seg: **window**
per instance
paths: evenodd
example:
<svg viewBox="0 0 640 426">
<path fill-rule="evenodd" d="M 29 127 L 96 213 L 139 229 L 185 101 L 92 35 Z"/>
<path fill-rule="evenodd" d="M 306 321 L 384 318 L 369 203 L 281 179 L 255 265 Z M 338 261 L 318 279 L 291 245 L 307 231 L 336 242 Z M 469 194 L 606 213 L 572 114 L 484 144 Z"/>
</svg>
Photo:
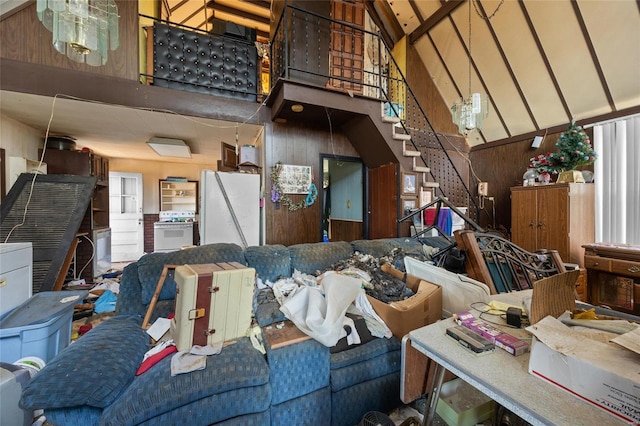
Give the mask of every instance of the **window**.
<svg viewBox="0 0 640 426">
<path fill-rule="evenodd" d="M 640 114 L 631 117 L 594 126 L 594 148 L 599 156 L 594 165 L 594 179 L 596 187 L 596 211 L 595 215 L 596 227 L 596 242 L 606 242 L 636 244 L 640 244 L 640 176 Z"/>
</svg>

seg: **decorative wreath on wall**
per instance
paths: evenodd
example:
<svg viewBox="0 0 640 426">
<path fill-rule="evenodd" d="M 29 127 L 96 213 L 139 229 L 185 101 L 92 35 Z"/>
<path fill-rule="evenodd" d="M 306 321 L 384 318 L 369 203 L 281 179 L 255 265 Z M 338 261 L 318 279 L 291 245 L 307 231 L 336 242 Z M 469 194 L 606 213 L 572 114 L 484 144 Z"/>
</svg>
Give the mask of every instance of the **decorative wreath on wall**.
<svg viewBox="0 0 640 426">
<path fill-rule="evenodd" d="M 306 198 L 296 203 L 283 192 L 280 182 L 280 175 L 282 171 L 282 162 L 278 162 L 272 167 L 271 178 L 272 182 L 271 197 L 271 201 L 275 203 L 281 202 L 288 207 L 289 211 L 295 211 L 313 205 L 318 196 L 318 192 L 317 188 L 313 182 L 310 185 Z"/>
</svg>

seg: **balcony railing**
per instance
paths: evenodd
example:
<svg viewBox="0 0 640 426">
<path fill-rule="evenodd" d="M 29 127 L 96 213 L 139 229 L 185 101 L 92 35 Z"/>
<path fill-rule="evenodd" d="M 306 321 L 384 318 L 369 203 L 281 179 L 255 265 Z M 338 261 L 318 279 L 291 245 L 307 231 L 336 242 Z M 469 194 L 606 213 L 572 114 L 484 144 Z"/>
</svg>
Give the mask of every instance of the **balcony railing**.
<svg viewBox="0 0 640 426">
<path fill-rule="evenodd" d="M 399 117 L 404 133 L 410 135 L 413 148 L 421 153 L 420 161 L 430 169 L 431 179 L 439 184 L 437 196 L 448 199 L 453 205 L 469 207 L 468 216 L 478 220 L 479 208 L 464 180 L 456 168 L 443 143 L 446 136 L 436 132 L 415 95 L 409 86 L 400 67 L 380 36 L 376 33 L 352 24 L 334 20 L 290 5 L 284 9 L 271 42 L 271 87 L 281 78 L 295 80 L 377 99 L 386 104 L 388 108 L 387 114 Z"/>
<path fill-rule="evenodd" d="M 147 33 L 147 45 L 146 72 L 141 73 L 141 79 L 152 85 L 255 102 L 262 94 L 260 88 L 260 59 L 254 42 L 247 40 L 215 34 L 140 14 L 141 22 L 149 22 L 145 29 Z"/>
</svg>

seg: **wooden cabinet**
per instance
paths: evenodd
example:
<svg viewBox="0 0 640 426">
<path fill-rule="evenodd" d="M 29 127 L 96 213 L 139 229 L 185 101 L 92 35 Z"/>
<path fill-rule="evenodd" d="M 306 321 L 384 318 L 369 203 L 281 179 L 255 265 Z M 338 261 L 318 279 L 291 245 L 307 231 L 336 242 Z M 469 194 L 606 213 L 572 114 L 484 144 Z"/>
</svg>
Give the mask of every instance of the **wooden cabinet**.
<svg viewBox="0 0 640 426">
<path fill-rule="evenodd" d="M 96 176 L 97 180 L 89 207 L 78 232 L 81 236 L 76 252 L 76 269 L 78 274 L 82 269 L 82 276 L 73 278 L 84 278 L 87 283 L 94 281 L 93 260 L 93 241 L 89 242 L 94 234 L 93 231 L 109 227 L 109 160 L 90 151 L 46 149 L 43 162 L 47 163 L 47 174 L 66 174 L 86 176 Z"/>
<path fill-rule="evenodd" d="M 581 183 L 564 183 L 536 186 L 511 188 L 512 226 L 511 230 L 513 242 L 528 251 L 535 251 L 539 249 L 553 249 L 558 251 L 564 262 L 574 263 L 584 267 L 583 245 L 594 241 L 595 234 L 594 211 L 594 185 Z"/>
<path fill-rule="evenodd" d="M 640 315 L 640 246 L 635 245 L 599 243 L 585 245 L 585 265 L 587 269 L 589 302 L 595 305 L 603 305 L 618 311 Z"/>
<path fill-rule="evenodd" d="M 167 211 L 171 210 L 176 211 L 195 211 L 197 214 L 198 200 L 198 181 L 182 181 L 160 180 L 160 211 Z"/>
</svg>

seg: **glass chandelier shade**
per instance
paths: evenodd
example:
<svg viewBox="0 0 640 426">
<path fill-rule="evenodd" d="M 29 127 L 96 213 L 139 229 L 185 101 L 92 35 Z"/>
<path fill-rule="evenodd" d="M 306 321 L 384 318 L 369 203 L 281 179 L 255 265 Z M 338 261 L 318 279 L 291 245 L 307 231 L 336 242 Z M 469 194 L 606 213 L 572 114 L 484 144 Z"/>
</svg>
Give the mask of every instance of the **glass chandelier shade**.
<svg viewBox="0 0 640 426">
<path fill-rule="evenodd" d="M 108 50 L 115 50 L 119 47 L 118 12 L 115 0 L 37 0 L 37 14 L 39 19 L 48 30 L 52 32 L 54 49 L 75 61 L 93 66 L 105 65 L 108 57 Z"/>
<path fill-rule="evenodd" d="M 489 109 L 489 104 L 487 95 L 478 93 L 473 93 L 467 98 L 462 98 L 456 101 L 451 108 L 453 121 L 457 126 L 460 133 L 465 135 L 475 129 L 482 129 L 483 119 L 487 117 Z"/>
</svg>

